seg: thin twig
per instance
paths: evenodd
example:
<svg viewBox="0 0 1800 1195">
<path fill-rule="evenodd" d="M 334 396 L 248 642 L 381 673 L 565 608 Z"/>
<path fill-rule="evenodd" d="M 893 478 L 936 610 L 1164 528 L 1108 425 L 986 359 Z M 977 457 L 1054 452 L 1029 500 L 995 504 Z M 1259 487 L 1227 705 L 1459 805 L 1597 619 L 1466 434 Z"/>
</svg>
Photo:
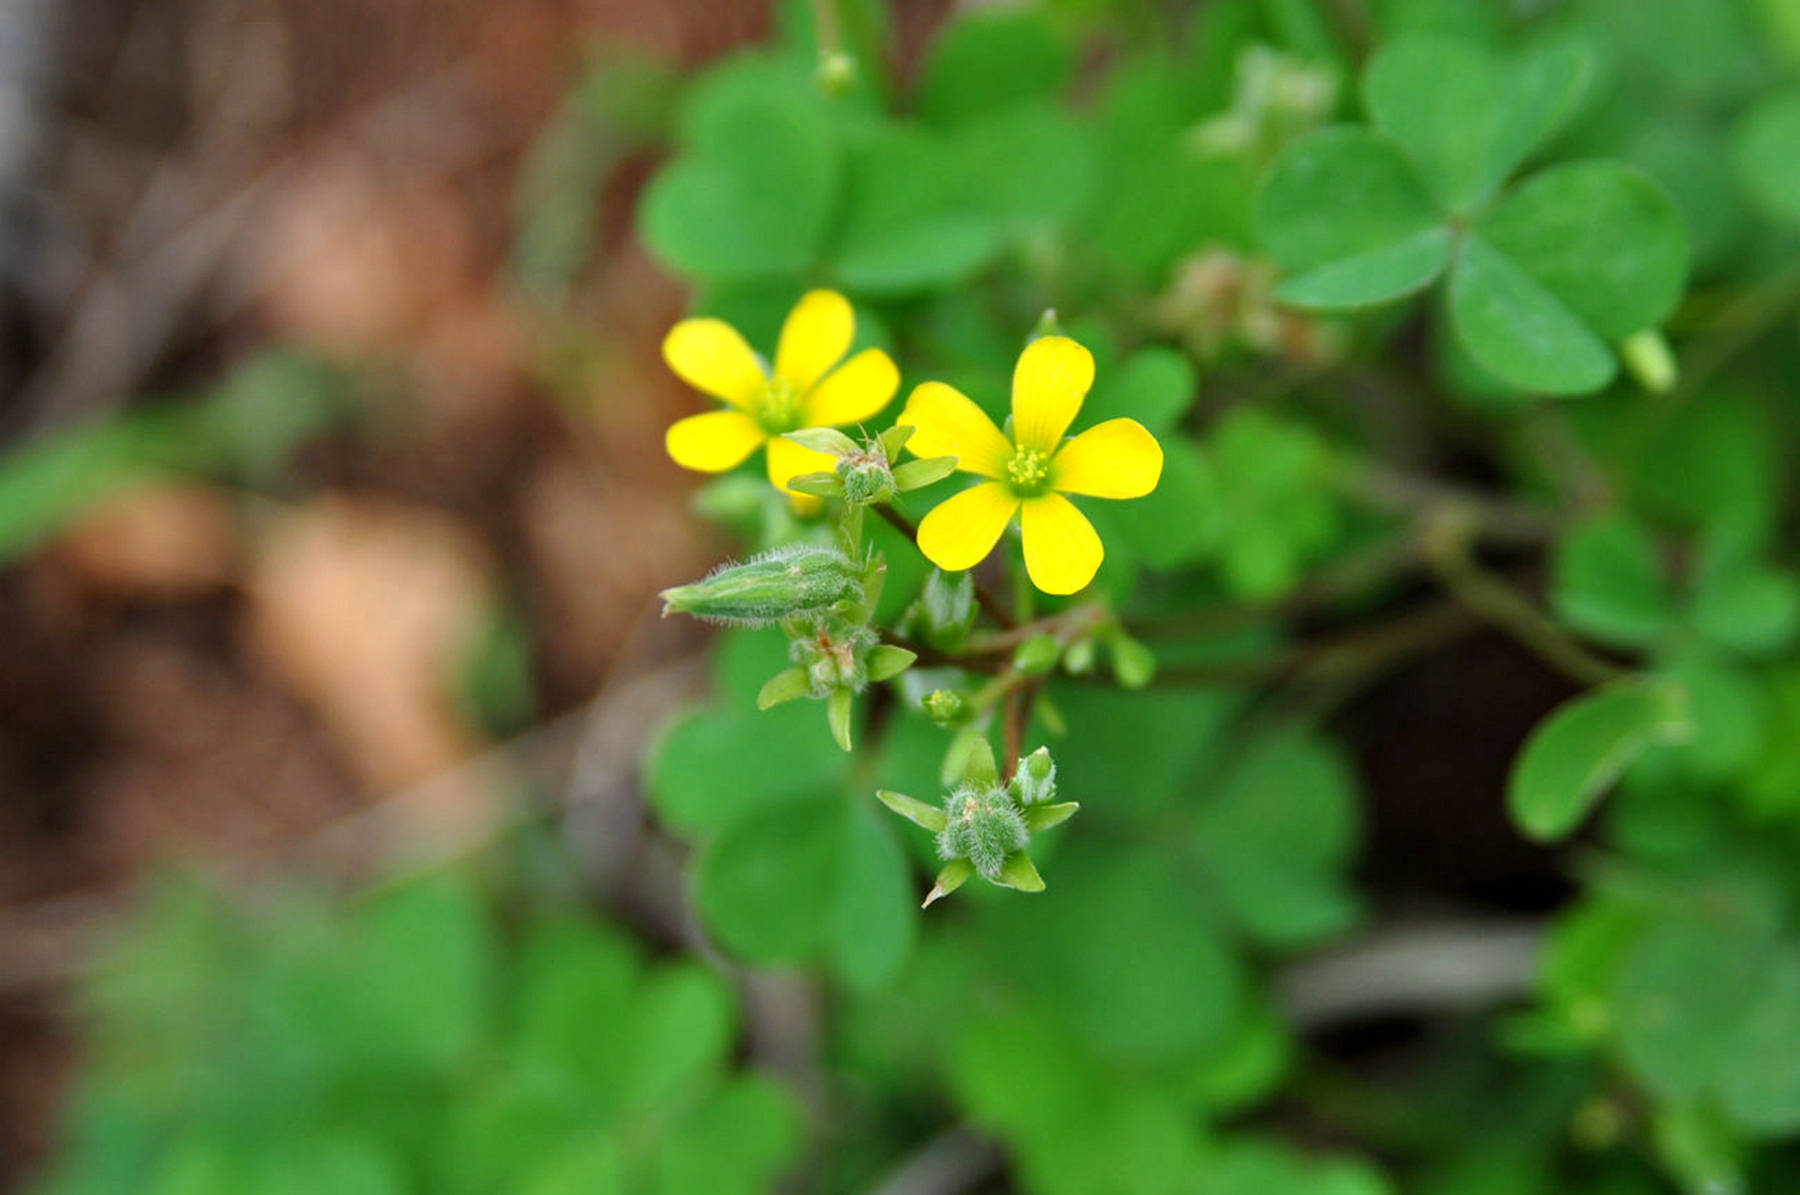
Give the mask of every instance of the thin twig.
<svg viewBox="0 0 1800 1195">
<path fill-rule="evenodd" d="M 1504 581 L 1483 569 L 1472 557 L 1467 531 L 1452 518 L 1443 518 L 1427 531 L 1427 555 L 1439 578 L 1456 599 L 1503 630 L 1546 663 L 1582 686 L 1599 686 L 1629 675 L 1629 670 L 1591 652 L 1561 630 L 1529 600 Z"/>
</svg>

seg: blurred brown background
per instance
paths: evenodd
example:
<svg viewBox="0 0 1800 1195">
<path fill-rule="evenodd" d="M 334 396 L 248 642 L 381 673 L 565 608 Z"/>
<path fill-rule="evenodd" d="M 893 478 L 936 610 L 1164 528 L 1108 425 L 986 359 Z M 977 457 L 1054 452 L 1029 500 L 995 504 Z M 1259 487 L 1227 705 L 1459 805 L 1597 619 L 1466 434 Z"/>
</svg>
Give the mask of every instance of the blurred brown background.
<svg viewBox="0 0 1800 1195">
<path fill-rule="evenodd" d="M 651 157 L 628 155 L 594 204 L 599 252 L 554 310 L 523 301 L 508 277 L 520 161 L 567 90 L 609 47 L 629 43 L 670 64 L 693 64 L 768 32 L 769 4 L 740 0 L 11 0 L 0 8 L 0 439 L 9 451 L 157 397 L 207 389 L 261 345 L 296 343 L 377 382 L 347 427 L 310 444 L 273 493 L 169 479 L 124 488 L 0 573 L 0 1188 L 13 1186 L 44 1150 L 71 1060 L 67 978 L 132 881 L 170 856 L 229 870 L 310 848 L 363 811 L 478 754 L 497 737 L 446 697 L 446 680 L 484 617 L 508 607 L 530 628 L 531 720 L 548 723 L 681 633 L 654 619 L 654 591 L 700 569 L 718 550 L 685 511 L 689 483 L 662 457 L 660 429 L 690 402 L 658 360 L 659 337 L 686 301 L 629 236 L 630 213 Z M 438 791 L 408 816 L 454 821 L 485 815 Z M 906 5 L 904 40 L 917 46 L 944 4 Z"/>
</svg>

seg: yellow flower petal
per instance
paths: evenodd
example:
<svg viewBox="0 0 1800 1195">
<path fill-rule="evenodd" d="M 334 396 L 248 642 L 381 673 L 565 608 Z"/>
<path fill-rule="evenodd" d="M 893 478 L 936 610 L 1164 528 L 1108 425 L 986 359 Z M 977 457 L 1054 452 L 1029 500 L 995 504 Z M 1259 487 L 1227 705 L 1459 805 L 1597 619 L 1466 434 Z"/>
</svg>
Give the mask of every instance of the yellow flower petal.
<svg viewBox="0 0 1800 1195">
<path fill-rule="evenodd" d="M 1018 445 L 1048 452 L 1056 447 L 1078 412 L 1095 376 L 1092 354 L 1075 340 L 1059 336 L 1046 336 L 1029 343 L 1021 355 L 1015 368 L 1012 393 L 1013 433 Z"/>
<path fill-rule="evenodd" d="M 1052 485 L 1055 490 L 1106 498 L 1125 499 L 1144 496 L 1156 488 L 1163 465 L 1163 453 L 1155 437 L 1137 421 L 1127 418 L 1107 420 L 1077 435 L 1058 452 L 1052 463 Z"/>
<path fill-rule="evenodd" d="M 945 571 L 962 571 L 972 568 L 991 552 L 1019 505 L 1019 500 L 1003 485 L 991 481 L 978 484 L 942 502 L 925 516 L 918 527 L 917 542 L 920 550 L 934 564 Z"/>
<path fill-rule="evenodd" d="M 899 373 L 893 361 L 881 349 L 868 349 L 858 354 L 828 375 L 805 400 L 805 419 L 808 426 L 827 426 L 855 423 L 871 418 L 890 402 L 899 386 Z"/>
<path fill-rule="evenodd" d="M 740 407 L 750 406 L 766 386 L 767 378 L 759 359 L 736 330 L 721 320 L 705 318 L 682 320 L 670 330 L 663 343 L 663 355 L 670 368 L 687 383 L 704 392 Z"/>
<path fill-rule="evenodd" d="M 1022 505 L 1021 526 L 1027 572 L 1034 585 L 1047 594 L 1072 594 L 1085 587 L 1093 578 L 1104 556 L 1101 540 L 1089 521 L 1071 502 L 1057 494 L 1026 500 Z"/>
<path fill-rule="evenodd" d="M 1013 446 L 981 408 L 963 394 L 942 382 L 925 382 L 914 389 L 897 423 L 916 428 L 906 447 L 918 457 L 956 456 L 960 469 L 992 478 L 1003 478 L 1006 463 L 1012 455 Z"/>
<path fill-rule="evenodd" d="M 712 473 L 728 470 L 745 460 L 766 437 L 762 429 L 747 416 L 739 412 L 722 410 L 685 418 L 668 427 L 665 437 L 666 448 L 671 458 L 685 468 Z"/>
<path fill-rule="evenodd" d="M 834 472 L 837 459 L 830 454 L 811 450 L 777 435 L 768 440 L 767 465 L 769 480 L 779 489 L 786 490 L 788 481 L 798 475 L 815 472 Z"/>
<path fill-rule="evenodd" d="M 808 390 L 846 354 L 854 334 L 854 313 L 846 297 L 833 291 L 816 290 L 806 294 L 792 310 L 785 321 L 778 344 L 775 369 L 777 374 L 791 383 L 802 393 Z"/>
</svg>

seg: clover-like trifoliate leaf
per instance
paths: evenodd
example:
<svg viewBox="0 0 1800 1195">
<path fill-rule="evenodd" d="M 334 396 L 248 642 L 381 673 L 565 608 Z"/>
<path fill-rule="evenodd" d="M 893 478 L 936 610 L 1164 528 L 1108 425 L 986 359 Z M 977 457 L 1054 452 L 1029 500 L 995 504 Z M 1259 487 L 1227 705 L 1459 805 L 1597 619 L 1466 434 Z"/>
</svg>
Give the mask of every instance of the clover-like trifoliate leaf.
<svg viewBox="0 0 1800 1195">
<path fill-rule="evenodd" d="M 1388 44 L 1374 57 L 1362 79 L 1362 99 L 1375 127 L 1402 146 L 1439 205 L 1448 212 L 1469 213 L 1492 195 L 1528 155 L 1562 124 L 1580 101 L 1589 73 L 1588 55 L 1575 43 L 1559 43 L 1539 50 L 1516 62 L 1504 60 L 1469 41 L 1442 37 L 1409 37 Z"/>
<path fill-rule="evenodd" d="M 1256 200 L 1256 226 L 1264 246 L 1291 274 L 1277 293 L 1287 303 L 1322 310 L 1348 309 L 1393 301 L 1424 288 L 1438 277 L 1449 258 L 1450 234 L 1412 165 L 1392 142 L 1365 128 L 1339 127 L 1317 131 L 1291 148 L 1275 165 Z"/>
</svg>

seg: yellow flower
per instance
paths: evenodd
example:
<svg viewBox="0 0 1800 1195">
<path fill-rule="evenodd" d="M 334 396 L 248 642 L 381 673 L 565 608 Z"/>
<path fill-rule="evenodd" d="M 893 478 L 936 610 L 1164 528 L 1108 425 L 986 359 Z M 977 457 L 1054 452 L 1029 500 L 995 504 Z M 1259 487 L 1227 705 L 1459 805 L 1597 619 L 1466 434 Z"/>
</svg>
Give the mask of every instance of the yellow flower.
<svg viewBox="0 0 1800 1195">
<path fill-rule="evenodd" d="M 665 434 L 670 457 L 685 468 L 712 473 L 732 469 L 766 443 L 768 478 L 782 490 L 795 475 L 834 469 L 835 458 L 782 438 L 784 433 L 804 428 L 850 424 L 868 419 L 887 405 L 899 387 L 899 372 L 885 351 L 866 349 L 840 364 L 854 336 L 854 314 L 849 301 L 835 291 L 817 290 L 804 295 L 783 324 L 772 372 L 735 329 L 719 319 L 701 318 L 680 321 L 663 340 L 663 356 L 673 371 L 691 385 L 727 403 L 727 409 L 680 419 Z M 817 501 L 796 493 L 795 501 Z"/>
<path fill-rule="evenodd" d="M 906 447 L 920 456 L 955 455 L 960 470 L 989 478 L 940 504 L 925 517 L 918 529 L 918 546 L 935 565 L 950 572 L 970 569 L 988 555 L 1016 513 L 1020 518 L 1026 567 L 1034 586 L 1049 594 L 1072 594 L 1090 583 L 1104 556 L 1103 546 L 1091 523 L 1063 494 L 1125 499 L 1150 494 L 1160 479 L 1163 450 L 1148 430 L 1131 418 L 1111 419 L 1066 440 L 1064 434 L 1078 413 L 1095 374 L 1089 350 L 1067 337 L 1047 336 L 1031 342 L 1019 358 L 1013 378 L 1010 435 L 1003 433 L 973 401 L 944 383 L 927 382 L 914 389 L 898 422 L 916 429 Z"/>
</svg>

